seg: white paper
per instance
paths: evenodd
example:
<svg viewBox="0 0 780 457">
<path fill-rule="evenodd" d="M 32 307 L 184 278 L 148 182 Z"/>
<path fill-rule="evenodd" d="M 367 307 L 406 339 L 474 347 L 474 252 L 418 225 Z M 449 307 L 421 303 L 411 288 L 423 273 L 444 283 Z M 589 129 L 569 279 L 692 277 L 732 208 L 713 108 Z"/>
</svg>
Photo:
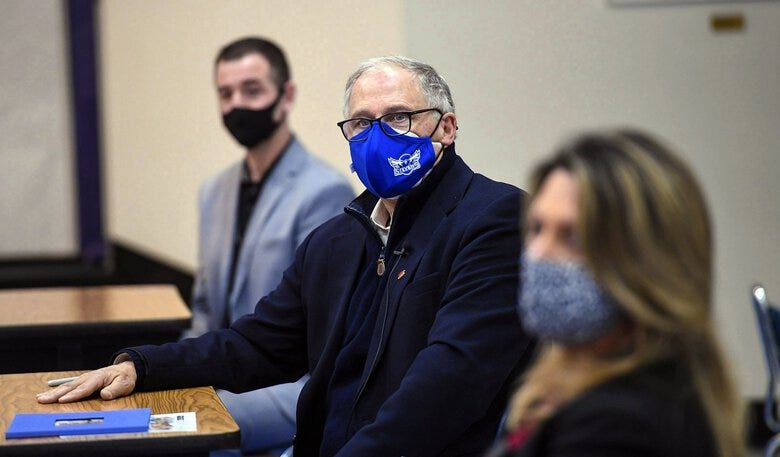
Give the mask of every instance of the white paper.
<svg viewBox="0 0 780 457">
<path fill-rule="evenodd" d="M 150 415 L 149 432 L 152 433 L 177 432 L 192 432 L 197 431 L 196 412 L 178 412 L 180 413 L 158 414 Z"/>
</svg>

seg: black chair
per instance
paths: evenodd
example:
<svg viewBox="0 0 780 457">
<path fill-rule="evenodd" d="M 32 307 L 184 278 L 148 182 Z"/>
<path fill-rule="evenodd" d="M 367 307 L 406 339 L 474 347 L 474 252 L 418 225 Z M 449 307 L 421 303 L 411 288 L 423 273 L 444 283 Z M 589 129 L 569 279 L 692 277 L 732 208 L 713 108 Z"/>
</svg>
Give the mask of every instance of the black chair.
<svg viewBox="0 0 780 457">
<path fill-rule="evenodd" d="M 767 426 L 775 435 L 766 445 L 764 453 L 765 457 L 773 457 L 780 447 L 780 418 L 777 407 L 777 384 L 780 379 L 780 311 L 769 302 L 764 287 L 760 285 L 755 285 L 752 290 L 752 301 L 755 312 L 767 368 L 768 376 L 767 390 L 764 402 L 764 419 Z"/>
</svg>

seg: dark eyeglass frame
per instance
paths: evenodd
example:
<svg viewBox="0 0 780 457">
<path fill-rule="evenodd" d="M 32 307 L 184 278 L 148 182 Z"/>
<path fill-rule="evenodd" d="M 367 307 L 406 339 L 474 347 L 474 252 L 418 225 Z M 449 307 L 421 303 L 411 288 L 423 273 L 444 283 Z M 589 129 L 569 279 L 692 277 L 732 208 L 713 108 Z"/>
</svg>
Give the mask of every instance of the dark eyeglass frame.
<svg viewBox="0 0 780 457">
<path fill-rule="evenodd" d="M 344 125 L 350 122 L 360 120 L 368 121 L 369 125 L 364 131 L 369 128 L 374 122 L 378 122 L 383 133 L 388 136 L 391 137 L 404 135 L 411 130 L 413 116 L 419 114 L 432 111 L 437 111 L 440 115 L 439 119 L 433 131 L 435 132 L 439 125 L 445 113 L 443 113 L 439 108 L 427 108 L 413 111 L 399 111 L 387 113 L 377 118 L 372 119 L 361 117 L 348 119 L 341 121 L 336 124 L 340 129 L 345 139 L 350 142 L 359 142 L 366 141 L 366 138 L 354 139 L 362 131 L 350 138 L 347 135 L 347 133 L 344 129 Z M 400 132 L 392 129 L 389 133 L 385 128 L 385 123 L 381 122 L 381 119 L 394 115 L 404 115 L 408 117 L 409 126 L 406 131 Z"/>
</svg>

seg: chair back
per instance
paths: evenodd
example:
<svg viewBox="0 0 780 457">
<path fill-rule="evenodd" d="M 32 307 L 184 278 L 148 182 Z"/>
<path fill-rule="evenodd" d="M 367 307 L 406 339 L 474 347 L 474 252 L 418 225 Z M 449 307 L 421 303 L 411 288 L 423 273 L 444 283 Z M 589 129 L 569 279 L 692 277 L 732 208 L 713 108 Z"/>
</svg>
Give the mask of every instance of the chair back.
<svg viewBox="0 0 780 457">
<path fill-rule="evenodd" d="M 768 373 L 767 390 L 764 405 L 764 419 L 769 429 L 776 433 L 780 433 L 780 420 L 776 406 L 777 383 L 780 378 L 780 311 L 769 302 L 765 288 L 760 285 L 755 285 L 752 290 L 752 301 L 755 312 Z"/>
</svg>

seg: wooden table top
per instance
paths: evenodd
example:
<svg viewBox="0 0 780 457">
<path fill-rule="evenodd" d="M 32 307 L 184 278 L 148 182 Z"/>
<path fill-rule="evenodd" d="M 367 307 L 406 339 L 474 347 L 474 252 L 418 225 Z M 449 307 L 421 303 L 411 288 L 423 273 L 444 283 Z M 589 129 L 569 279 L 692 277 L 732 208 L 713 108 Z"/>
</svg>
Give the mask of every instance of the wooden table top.
<svg viewBox="0 0 780 457">
<path fill-rule="evenodd" d="M 63 404 L 38 404 L 34 394 L 47 390 L 46 380 L 78 375 L 84 371 L 66 371 L 61 372 L 0 375 L 0 431 L 0 455 L 53 455 L 68 454 L 121 455 L 134 454 L 141 455 L 163 452 L 193 452 L 235 447 L 239 445 L 239 428 L 211 387 L 204 387 L 137 393 L 111 401 L 105 401 L 94 397 L 85 401 Z M 186 412 L 196 411 L 198 432 L 136 433 L 86 435 L 63 438 L 55 437 L 15 439 L 5 440 L 5 432 L 16 413 L 79 412 L 137 408 L 150 407 L 152 414 Z"/>
<path fill-rule="evenodd" d="M 0 332 L 5 338 L 35 330 L 57 329 L 60 334 L 64 331 L 81 331 L 100 330 L 104 332 L 115 331 L 122 326 L 144 324 L 155 326 L 174 326 L 180 329 L 187 327 L 191 318 L 190 311 L 179 295 L 177 289 L 171 285 L 132 285 L 128 286 L 110 286 L 24 289 L 0 290 Z"/>
</svg>

